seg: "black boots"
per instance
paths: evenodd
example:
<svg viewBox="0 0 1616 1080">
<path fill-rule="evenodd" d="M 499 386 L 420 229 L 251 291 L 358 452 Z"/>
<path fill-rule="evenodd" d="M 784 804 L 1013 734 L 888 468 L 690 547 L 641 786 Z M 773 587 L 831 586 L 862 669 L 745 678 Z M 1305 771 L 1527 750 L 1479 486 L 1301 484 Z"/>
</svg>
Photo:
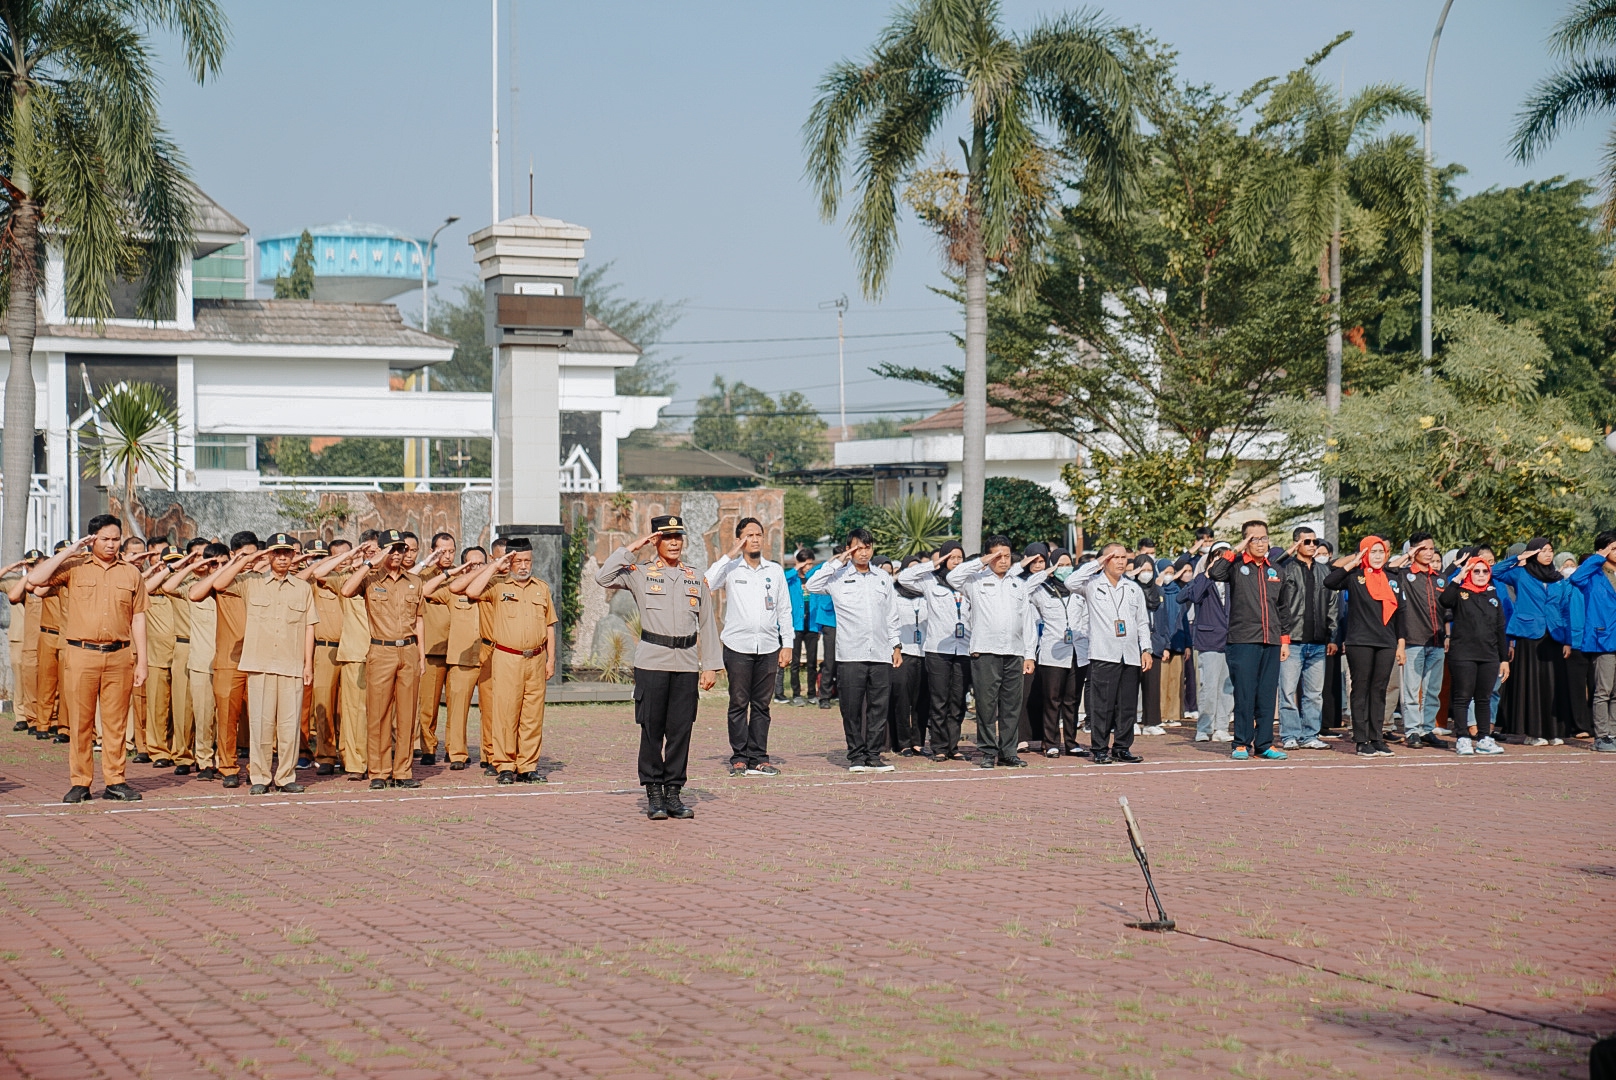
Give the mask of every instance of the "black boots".
<svg viewBox="0 0 1616 1080">
<path fill-rule="evenodd" d="M 678 819 L 689 819 L 695 816 L 694 809 L 686 806 L 681 802 L 680 794 L 682 789 L 680 785 L 667 784 L 663 788 L 663 808 L 667 816 Z"/>
<path fill-rule="evenodd" d="M 647 783 L 645 787 L 648 805 L 647 816 L 650 820 L 665 820 L 670 816 L 664 805 L 664 785 L 656 783 Z"/>
</svg>

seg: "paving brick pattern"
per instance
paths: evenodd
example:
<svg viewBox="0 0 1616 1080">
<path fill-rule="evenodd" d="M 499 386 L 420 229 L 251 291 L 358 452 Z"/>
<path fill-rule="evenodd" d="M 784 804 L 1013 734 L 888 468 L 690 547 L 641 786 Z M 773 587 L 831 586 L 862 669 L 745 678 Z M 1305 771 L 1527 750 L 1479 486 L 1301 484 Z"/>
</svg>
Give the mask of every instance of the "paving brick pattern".
<svg viewBox="0 0 1616 1080">
<path fill-rule="evenodd" d="M 144 803 L 62 806 L 66 748 L 0 734 L 0 1050 L 0 1076 L 86 1080 L 98 1077 L 860 1077 L 1279 1076 L 1585 1076 L 1588 1039 L 1566 1033 L 1616 1030 L 1615 761 L 1579 747 L 1517 748 L 1492 761 L 1422 750 L 1363 764 L 1341 750 L 1236 764 L 1187 733 L 1138 740 L 1147 765 L 1103 770 L 1068 759 L 1013 771 L 898 760 L 898 773 L 856 778 L 841 769 L 839 718 L 820 710 L 782 709 L 774 731 L 780 778 L 727 779 L 722 702 L 704 699 L 687 798 L 699 809 L 694 821 L 647 822 L 632 773 L 636 730 L 623 706 L 552 707 L 546 731 L 547 786 L 497 788 L 475 771 L 422 768 L 423 789 L 372 793 L 341 778 L 305 777 L 307 794 L 257 796 L 130 766 Z M 1117 809 L 1125 794 L 1141 820 L 1169 913 L 1204 939 L 1126 930 L 1144 894 Z M 1489 1007 L 1516 1020 L 1415 994 L 1416 990 Z"/>
</svg>

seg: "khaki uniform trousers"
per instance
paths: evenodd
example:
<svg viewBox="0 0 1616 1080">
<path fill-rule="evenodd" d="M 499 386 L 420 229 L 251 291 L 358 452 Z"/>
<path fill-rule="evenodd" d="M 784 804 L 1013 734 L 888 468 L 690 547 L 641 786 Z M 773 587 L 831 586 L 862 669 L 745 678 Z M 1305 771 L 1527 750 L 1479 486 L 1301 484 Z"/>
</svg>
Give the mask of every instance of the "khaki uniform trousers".
<svg viewBox="0 0 1616 1080">
<path fill-rule="evenodd" d="M 208 671 L 191 671 L 186 672 L 189 685 L 189 698 L 194 724 L 194 763 L 198 769 L 216 768 L 216 704 L 213 692 L 213 674 Z"/>
<path fill-rule="evenodd" d="M 215 757 L 214 766 L 222 776 L 234 776 L 239 774 L 238 742 L 246 715 L 247 703 L 247 675 L 233 667 L 221 667 L 216 664 L 213 674 L 213 693 L 215 705 Z"/>
<path fill-rule="evenodd" d="M 411 779 L 417 715 L 420 653 L 415 645 L 397 646 L 371 644 L 366 661 L 366 712 L 368 728 L 367 761 L 369 779 Z"/>
<path fill-rule="evenodd" d="M 438 747 L 437 724 L 440 703 L 442 699 L 448 672 L 446 657 L 442 655 L 428 655 L 426 659 L 426 668 L 419 680 L 418 738 L 417 743 L 422 751 L 435 756 Z"/>
<path fill-rule="evenodd" d="M 37 651 L 29 658 L 23 641 L 10 642 L 10 654 L 12 669 L 12 696 L 13 710 L 16 720 L 27 723 L 32 728 L 32 682 L 30 666 L 30 659 L 37 663 Z"/>
<path fill-rule="evenodd" d="M 70 727 L 60 706 L 62 637 L 58 631 L 47 631 L 42 629 L 39 636 L 35 685 L 35 716 L 38 729 L 49 730 L 59 727 L 65 729 Z"/>
<path fill-rule="evenodd" d="M 337 736 L 337 712 L 339 688 L 339 666 L 335 663 L 336 650 L 335 646 L 323 647 L 317 644 L 315 649 L 313 681 L 309 689 L 308 721 L 311 727 L 314 745 L 314 760 L 320 764 L 335 764 L 338 759 Z"/>
<path fill-rule="evenodd" d="M 126 753 L 150 754 L 147 742 L 147 712 L 146 689 L 144 683 L 141 687 L 133 688 L 126 713 L 125 728 L 123 735 Z M 104 744 L 106 734 L 98 730 Z"/>
<path fill-rule="evenodd" d="M 171 760 L 177 764 L 191 764 L 195 761 L 192 746 L 194 727 L 190 709 L 189 678 L 186 670 L 189 648 L 187 643 L 176 643 L 172 666 L 149 666 L 145 692 L 147 707 L 146 741 L 154 757 Z"/>
<path fill-rule="evenodd" d="M 497 771 L 533 772 L 539 760 L 544 716 L 547 654 L 543 652 L 527 658 L 493 648 L 490 659 L 492 691 L 491 709 L 485 707 L 484 716 L 491 719 L 496 736 L 494 765 Z"/>
<path fill-rule="evenodd" d="M 36 635 L 33 641 L 22 643 L 21 672 L 21 686 L 18 692 L 18 698 L 32 729 L 36 731 L 44 730 L 47 725 L 39 719 L 38 712 L 37 686 L 38 670 L 38 637 L 43 635 Z"/>
<path fill-rule="evenodd" d="M 482 673 L 482 667 L 464 666 L 448 666 L 447 671 L 447 714 L 445 736 L 447 759 L 452 762 L 467 762 L 469 758 L 468 737 L 468 721 L 472 695 Z"/>
<path fill-rule="evenodd" d="M 299 706 L 299 748 L 298 755 L 300 760 L 313 760 L 315 755 L 315 746 L 312 725 L 312 683 L 304 684 Z"/>
<path fill-rule="evenodd" d="M 1183 678 L 1185 662 L 1185 653 L 1169 653 L 1158 659 L 1161 667 L 1160 680 L 1160 716 L 1163 721 L 1183 721 Z"/>
<path fill-rule="evenodd" d="M 133 686 L 134 658 L 132 646 L 110 653 L 68 646 L 61 660 L 65 688 L 62 704 L 70 735 L 69 758 L 71 785 L 89 787 L 93 781 L 94 764 L 93 735 L 97 714 L 118 718 L 128 715 Z M 126 752 L 123 737 L 103 740 L 101 759 L 103 780 L 109 786 L 123 783 L 125 779 Z"/>
<path fill-rule="evenodd" d="M 246 675 L 247 704 L 249 723 L 249 777 L 253 785 L 271 785 L 283 787 L 294 782 L 300 730 L 300 718 L 304 687 L 302 677 L 253 672 Z"/>
<path fill-rule="evenodd" d="M 338 714 L 340 755 L 345 773 L 354 777 L 363 777 L 367 771 L 369 732 L 367 720 L 367 694 L 366 661 L 337 663 L 339 671 L 339 693 Z"/>
</svg>

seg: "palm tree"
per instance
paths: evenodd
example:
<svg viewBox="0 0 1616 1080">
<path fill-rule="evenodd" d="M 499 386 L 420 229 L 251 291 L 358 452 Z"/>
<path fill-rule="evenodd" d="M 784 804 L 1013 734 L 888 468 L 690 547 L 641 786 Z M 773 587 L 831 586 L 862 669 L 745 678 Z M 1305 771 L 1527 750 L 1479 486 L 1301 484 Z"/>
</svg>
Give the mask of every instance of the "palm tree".
<svg viewBox="0 0 1616 1080">
<path fill-rule="evenodd" d="M 1566 66 L 1536 87 L 1520 117 L 1512 142 L 1513 154 L 1524 164 L 1546 148 L 1564 127 L 1591 112 L 1616 108 L 1616 58 L 1590 55 L 1596 48 L 1616 46 L 1616 0 L 1575 0 L 1550 39 L 1551 48 L 1567 61 Z M 1607 142 L 1602 167 L 1605 198 L 1601 208 L 1602 223 L 1607 232 L 1616 228 L 1616 129 Z"/>
<path fill-rule="evenodd" d="M 5 326 L 10 348 L 0 469 L 5 477 L 0 551 L 8 561 L 19 556 L 24 543 L 36 416 L 32 356 L 37 324 L 36 304 L 44 259 L 42 233 L 62 247 L 68 313 L 100 320 L 111 315 L 110 285 L 115 275 L 139 282 L 138 314 L 144 318 L 172 317 L 175 280 L 192 247 L 193 194 L 180 155 L 157 121 L 158 81 L 145 34 L 161 28 L 179 33 L 191 74 L 200 82 L 216 71 L 227 39 L 226 21 L 215 0 L 10 0 L 0 5 L 0 274 L 6 300 Z"/>
<path fill-rule="evenodd" d="M 88 477 L 110 473 L 122 481 L 123 495 L 120 518 L 124 535 L 134 535 L 132 510 L 136 480 L 141 469 L 152 471 L 161 483 L 167 483 L 172 474 L 174 446 L 171 441 L 178 427 L 177 409 L 164 389 L 148 382 L 120 383 L 98 403 L 94 421 L 85 429 L 94 449 L 83 469 Z"/>
<path fill-rule="evenodd" d="M 1236 232 L 1245 242 L 1258 243 L 1276 214 L 1299 260 L 1319 268 L 1322 288 L 1330 303 L 1325 399 L 1330 417 L 1339 411 L 1342 390 L 1343 306 L 1342 256 L 1343 240 L 1386 244 L 1412 273 L 1421 263 L 1423 229 L 1430 212 L 1423 157 L 1412 135 L 1374 136 L 1385 122 L 1400 116 L 1423 120 L 1426 112 L 1422 96 L 1409 88 L 1387 84 L 1370 85 L 1347 97 L 1318 74 L 1318 65 L 1352 33 L 1343 33 L 1275 87 L 1264 106 L 1258 131 L 1273 139 L 1275 152 L 1265 165 L 1255 170 L 1235 204 Z M 1323 530 L 1333 546 L 1339 542 L 1339 480 L 1327 480 Z"/>
<path fill-rule="evenodd" d="M 1023 36 L 1004 32 L 996 0 L 914 0 L 901 6 L 863 64 L 842 60 L 826 73 L 804 130 L 808 178 L 816 189 L 823 218 L 834 221 L 841 205 L 844 172 L 851 168 L 862 191 L 848 221 L 865 295 L 874 299 L 884 291 L 896 243 L 899 187 L 913 184 L 910 200 L 942 235 L 950 261 L 964 271 L 965 339 L 962 535 L 968 547 L 980 540 L 985 462 L 987 283 L 990 262 L 1025 296 L 1037 279 L 1058 148 L 1085 165 L 1097 196 L 1116 214 L 1127 203 L 1136 152 L 1135 81 L 1123 36 L 1092 14 L 1078 13 L 1042 23 Z M 949 115 L 964 106 L 969 136 L 960 139 L 965 171 L 918 168 Z M 1037 125 L 1051 130 L 1061 145 L 1053 146 Z"/>
<path fill-rule="evenodd" d="M 897 558 L 928 554 L 949 538 L 950 514 L 931 500 L 915 496 L 908 496 L 882 510 L 873 528 L 878 548 L 885 554 Z"/>
</svg>

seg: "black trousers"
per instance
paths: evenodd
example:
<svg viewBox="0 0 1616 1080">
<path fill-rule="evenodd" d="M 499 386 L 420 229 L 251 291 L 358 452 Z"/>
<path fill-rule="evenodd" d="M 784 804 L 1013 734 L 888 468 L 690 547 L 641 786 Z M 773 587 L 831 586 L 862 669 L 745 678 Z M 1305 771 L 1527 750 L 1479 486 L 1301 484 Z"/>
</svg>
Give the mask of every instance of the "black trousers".
<svg viewBox="0 0 1616 1080">
<path fill-rule="evenodd" d="M 634 668 L 635 719 L 641 730 L 638 765 L 640 784 L 654 783 L 683 785 L 686 780 L 690 739 L 696 714 L 699 672 L 675 672 Z"/>
<path fill-rule="evenodd" d="M 889 726 L 890 748 L 895 751 L 924 746 L 927 732 L 927 671 L 924 657 L 904 654 L 902 666 L 894 670 L 891 691 L 891 722 Z"/>
<path fill-rule="evenodd" d="M 1019 743 L 1029 743 L 1041 741 L 1044 724 L 1043 716 L 1045 695 L 1042 686 L 1042 667 L 1035 667 L 1033 674 L 1023 676 L 1022 684 L 1021 703 L 1019 713 Z"/>
<path fill-rule="evenodd" d="M 934 753 L 956 753 L 960 738 L 965 706 L 966 682 L 969 671 L 970 656 L 927 652 L 925 659 L 930 706 L 928 721 L 931 734 L 931 748 Z"/>
<path fill-rule="evenodd" d="M 971 668 L 977 715 L 976 743 L 985 760 L 1009 763 L 1018 760 L 1017 748 L 1023 679 L 1023 657 L 1015 655 L 982 653 L 971 656 Z"/>
<path fill-rule="evenodd" d="M 1354 741 L 1359 744 L 1383 742 L 1386 690 L 1396 663 L 1396 649 L 1392 647 L 1378 647 L 1347 644 L 1344 649 L 1351 678 L 1351 709 Z M 1490 684 L 1485 691 L 1490 694 Z"/>
<path fill-rule="evenodd" d="M 1451 680 L 1448 711 L 1450 728 L 1456 737 L 1466 737 L 1468 733 L 1465 721 L 1473 702 L 1475 709 L 1475 738 L 1485 738 L 1491 734 L 1491 692 L 1496 681 L 1500 666 L 1498 662 L 1456 661 L 1451 659 L 1446 662 Z"/>
<path fill-rule="evenodd" d="M 1096 754 L 1119 750 L 1130 750 L 1133 742 L 1139 694 L 1140 667 L 1124 663 L 1095 660 L 1089 666 L 1089 723 L 1091 731 L 1091 748 Z"/>
<path fill-rule="evenodd" d="M 1343 659 L 1339 651 L 1333 655 L 1327 655 L 1325 663 L 1322 717 L 1321 733 L 1329 733 L 1340 724 L 1342 717 L 1342 703 Z"/>
<path fill-rule="evenodd" d="M 823 648 L 823 659 L 819 670 L 818 689 L 818 698 L 822 701 L 836 696 L 838 687 L 837 680 L 837 667 L 835 641 L 836 628 L 832 626 L 822 627 L 820 632 Z"/>
<path fill-rule="evenodd" d="M 790 668 L 791 697 L 801 696 L 805 691 L 810 698 L 814 696 L 818 666 L 818 649 L 820 636 L 818 631 L 801 631 L 796 634 Z"/>
<path fill-rule="evenodd" d="M 779 664 L 779 653 L 748 654 L 735 651 L 725 646 L 723 652 L 729 687 L 728 731 L 732 754 L 731 761 L 755 766 L 768 760 L 767 746 L 770 721 L 771 697 Z"/>
<path fill-rule="evenodd" d="M 1229 643 L 1226 648 L 1226 658 L 1233 687 L 1234 704 L 1233 731 L 1235 745 L 1244 747 L 1259 755 L 1272 747 L 1280 663 L 1279 658 L 1280 646 L 1257 643 Z"/>
<path fill-rule="evenodd" d="M 1148 672 L 1141 670 L 1140 682 L 1142 702 L 1141 724 L 1147 726 L 1159 726 L 1162 720 L 1160 683 L 1161 679 L 1161 657 L 1157 656 Z"/>
<path fill-rule="evenodd" d="M 1037 672 L 1043 699 L 1041 738 L 1045 751 L 1054 746 L 1064 751 L 1075 744 L 1076 720 L 1075 716 L 1078 680 L 1077 672 L 1081 670 L 1086 679 L 1087 668 L 1060 667 L 1039 664 Z"/>
<path fill-rule="evenodd" d="M 1091 675 L 1092 667 L 1088 661 L 1078 666 L 1074 661 L 1073 674 L 1074 681 L 1073 698 L 1073 707 L 1069 723 L 1063 720 L 1063 750 L 1077 746 L 1079 741 L 1078 737 L 1079 710 L 1087 717 L 1091 711 L 1091 705 L 1085 704 L 1085 692 L 1092 702 Z"/>
<path fill-rule="evenodd" d="M 877 763 L 887 740 L 887 725 L 893 669 L 891 663 L 847 661 L 839 665 L 839 703 L 844 726 L 849 765 L 872 765 Z"/>
</svg>

